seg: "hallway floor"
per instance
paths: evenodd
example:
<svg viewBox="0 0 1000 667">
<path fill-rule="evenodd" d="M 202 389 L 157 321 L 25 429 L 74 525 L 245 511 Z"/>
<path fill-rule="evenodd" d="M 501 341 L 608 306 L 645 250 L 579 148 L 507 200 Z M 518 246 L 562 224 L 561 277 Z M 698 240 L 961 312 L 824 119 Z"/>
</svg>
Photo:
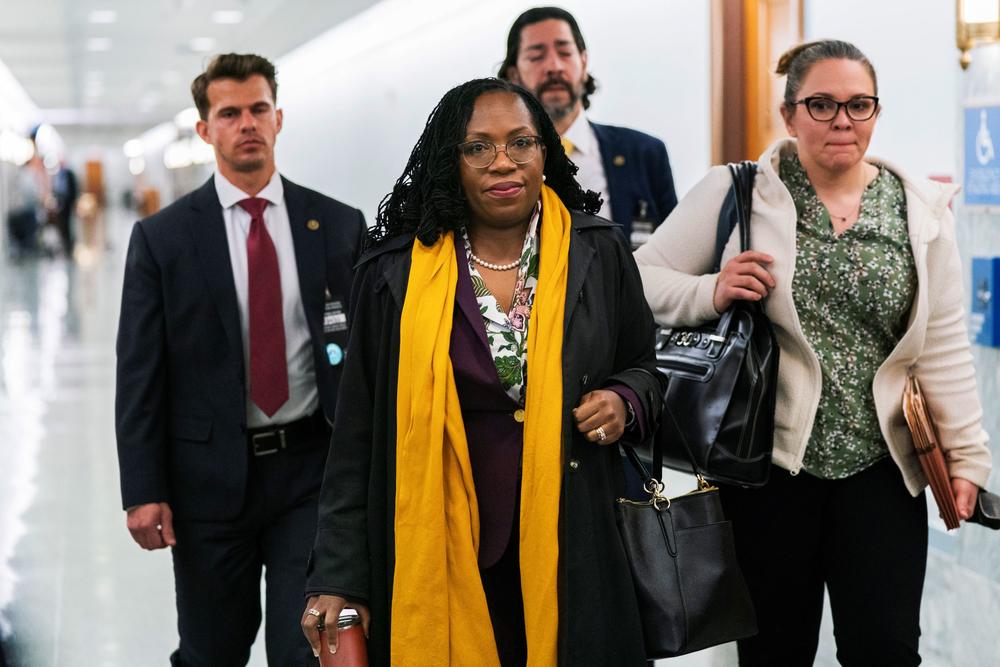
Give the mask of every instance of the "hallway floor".
<svg viewBox="0 0 1000 667">
<path fill-rule="evenodd" d="M 142 551 L 129 537 L 120 503 L 113 416 L 115 355 L 114 348 L 125 249 L 132 218 L 123 211 L 109 218 L 110 249 L 83 265 L 60 259 L 0 260 L 0 633 L 10 667 L 140 667 L 165 664 L 177 641 L 170 553 Z M 266 665 L 262 651 L 255 650 L 250 665 Z"/>
</svg>

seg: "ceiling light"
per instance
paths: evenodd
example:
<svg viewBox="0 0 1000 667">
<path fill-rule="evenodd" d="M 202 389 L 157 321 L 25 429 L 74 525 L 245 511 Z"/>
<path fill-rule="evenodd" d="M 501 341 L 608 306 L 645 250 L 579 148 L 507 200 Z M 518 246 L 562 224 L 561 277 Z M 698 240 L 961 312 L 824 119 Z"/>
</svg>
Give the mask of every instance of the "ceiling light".
<svg viewBox="0 0 1000 667">
<path fill-rule="evenodd" d="M 189 45 L 190 49 L 195 52 L 207 52 L 212 51 L 215 47 L 215 39 L 210 37 L 199 37 L 190 40 Z"/>
<path fill-rule="evenodd" d="M 198 110 L 194 107 L 188 107 L 175 115 L 174 122 L 178 128 L 194 128 L 197 122 L 200 118 Z"/>
<path fill-rule="evenodd" d="M 95 10 L 90 12 L 89 18 L 89 22 L 95 24 L 111 24 L 116 22 L 117 18 L 117 12 L 113 10 Z"/>
<path fill-rule="evenodd" d="M 132 158 L 141 157 L 144 153 L 144 147 L 141 139 L 136 138 L 125 142 L 123 146 L 123 151 L 126 157 Z"/>
<path fill-rule="evenodd" d="M 87 50 L 93 52 L 100 52 L 109 51 L 112 47 L 112 42 L 110 38 L 104 37 L 95 37 L 87 40 L 86 47 Z"/>
<path fill-rule="evenodd" d="M 144 171 L 145 167 L 145 162 L 144 158 L 140 157 L 134 157 L 129 160 L 128 166 L 130 173 L 134 176 L 138 176 Z"/>
<path fill-rule="evenodd" d="M 219 10 L 212 13 L 212 21 L 217 24 L 237 24 L 242 22 L 244 17 L 242 11 L 236 10 Z"/>
</svg>

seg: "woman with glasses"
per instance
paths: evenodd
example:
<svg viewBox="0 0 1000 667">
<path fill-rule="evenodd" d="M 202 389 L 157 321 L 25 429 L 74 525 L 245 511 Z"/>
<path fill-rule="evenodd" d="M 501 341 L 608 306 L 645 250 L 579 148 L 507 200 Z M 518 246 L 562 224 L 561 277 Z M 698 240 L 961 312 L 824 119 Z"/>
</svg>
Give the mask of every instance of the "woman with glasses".
<svg viewBox="0 0 1000 667">
<path fill-rule="evenodd" d="M 791 138 L 776 142 L 759 158 L 754 189 L 750 252 L 740 253 L 737 233 L 731 237 L 722 257 L 721 272 L 713 274 L 716 222 L 731 179 L 725 167 L 716 167 L 697 185 L 636 255 L 646 295 L 657 320 L 668 326 L 695 325 L 716 319 L 736 300 L 762 301 L 776 331 L 780 354 L 771 479 L 763 489 L 722 488 L 723 507 L 734 524 L 738 555 L 758 612 L 759 636 L 739 642 L 740 665 L 811 665 L 815 654 L 826 586 L 833 614 L 838 658 L 843 665 L 918 665 L 919 614 L 928 540 L 924 479 L 902 415 L 902 395 L 908 372 L 918 377 L 936 421 L 962 519 L 971 516 L 978 488 L 986 484 L 990 463 L 963 314 L 962 275 L 949 203 L 957 188 L 914 178 L 892 163 L 865 155 L 881 110 L 874 66 L 853 44 L 828 39 L 795 47 L 781 57 L 776 73 L 787 76 L 781 113 Z"/>
<path fill-rule="evenodd" d="M 311 562 L 303 629 L 318 651 L 320 625 L 331 629 L 345 606 L 356 609 L 368 628 L 371 664 L 419 665 L 645 665 L 642 634 L 629 570 L 615 525 L 612 500 L 622 494 L 623 478 L 617 440 L 643 441 L 658 415 L 662 387 L 655 376 L 654 325 L 631 253 L 612 224 L 593 215 L 600 205 L 598 194 L 581 189 L 548 116 L 532 95 L 514 84 L 481 78 L 449 90 L 432 113 L 399 181 L 382 203 L 355 280 L 351 336 L 319 510 L 318 534 Z"/>
</svg>

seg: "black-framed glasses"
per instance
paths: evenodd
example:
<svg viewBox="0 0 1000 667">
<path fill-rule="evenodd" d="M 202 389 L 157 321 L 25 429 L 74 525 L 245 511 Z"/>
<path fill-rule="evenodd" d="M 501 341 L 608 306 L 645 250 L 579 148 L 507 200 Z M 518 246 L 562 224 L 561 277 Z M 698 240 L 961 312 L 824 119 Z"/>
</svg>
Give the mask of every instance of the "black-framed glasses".
<svg viewBox="0 0 1000 667">
<path fill-rule="evenodd" d="M 522 135 L 514 138 L 506 144 L 499 145 L 483 140 L 476 140 L 460 143 L 457 147 L 464 160 L 471 168 L 485 168 L 490 166 L 497 157 L 498 152 L 502 149 L 510 160 L 517 164 L 525 164 L 537 158 L 541 144 L 541 137 L 533 135 Z"/>
<path fill-rule="evenodd" d="M 795 105 L 803 104 L 811 118 L 819 122 L 830 122 L 838 115 L 841 108 L 845 109 L 848 118 L 855 121 L 865 121 L 871 119 L 878 110 L 879 98 L 875 96 L 856 96 L 842 103 L 826 96 L 810 96 L 797 101 Z"/>
</svg>

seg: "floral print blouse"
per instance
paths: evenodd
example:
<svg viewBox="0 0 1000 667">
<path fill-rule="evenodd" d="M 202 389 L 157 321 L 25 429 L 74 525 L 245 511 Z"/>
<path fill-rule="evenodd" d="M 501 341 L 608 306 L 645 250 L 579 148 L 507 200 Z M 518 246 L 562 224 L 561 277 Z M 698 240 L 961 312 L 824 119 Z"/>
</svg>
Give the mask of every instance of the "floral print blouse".
<svg viewBox="0 0 1000 667">
<path fill-rule="evenodd" d="M 528 327 L 538 279 L 539 259 L 538 225 L 540 216 L 540 206 L 536 206 L 526 234 L 519 262 L 513 298 L 508 312 L 502 310 L 497 300 L 487 287 L 478 269 L 478 265 L 471 259 L 471 246 L 467 233 L 463 229 L 463 236 L 473 288 L 485 326 L 487 338 L 497 370 L 498 378 L 506 393 L 520 405 L 524 405 L 527 382 L 527 349 Z"/>
<path fill-rule="evenodd" d="M 905 195 L 901 181 L 883 166 L 862 195 L 858 220 L 838 237 L 834 233 L 829 213 L 816 194 L 795 151 L 781 156 L 780 176 L 795 203 L 797 215 L 796 258 L 792 289 L 795 306 L 804 334 L 818 357 L 822 373 L 822 389 L 818 408 L 804 459 L 804 468 L 820 478 L 841 479 L 860 472 L 888 454 L 877 417 L 872 386 L 875 373 L 902 337 L 917 287 L 916 271 L 908 232 Z"/>
</svg>

